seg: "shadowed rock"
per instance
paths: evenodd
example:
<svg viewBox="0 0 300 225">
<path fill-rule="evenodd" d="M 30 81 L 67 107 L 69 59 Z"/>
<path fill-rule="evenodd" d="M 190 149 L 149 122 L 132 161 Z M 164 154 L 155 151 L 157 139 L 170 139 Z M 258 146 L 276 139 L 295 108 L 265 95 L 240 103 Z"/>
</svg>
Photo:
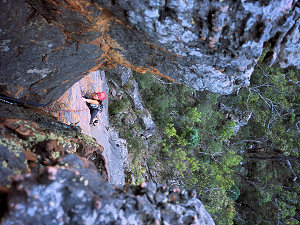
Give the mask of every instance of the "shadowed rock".
<svg viewBox="0 0 300 225">
<path fill-rule="evenodd" d="M 43 129 L 37 123 L 26 120 L 0 117 L 0 130 L 1 134 L 0 141 L 0 172 L 1 176 L 0 181 L 0 187 L 9 187 L 11 184 L 11 180 L 10 176 L 28 173 L 35 173 L 47 166 L 51 166 L 62 160 L 62 157 L 76 152 L 79 156 L 84 157 L 86 165 L 92 165 L 94 169 L 108 176 L 107 165 L 106 159 L 103 156 L 103 147 L 90 137 L 73 130 L 71 126 L 60 127 L 61 123 L 54 123 Z M 42 117 L 37 114 L 34 116 L 41 121 Z M 15 116 L 18 116 L 18 110 L 15 108 Z M 50 119 L 46 122 L 50 123 Z"/>
<path fill-rule="evenodd" d="M 170 0 L 166 1 L 115 0 L 73 1 L 15 0 L 17 1 L 1 1 L 0 46 L 1 65 L 0 92 L 7 95 L 43 102 L 56 99 L 73 84 L 89 72 L 100 68 L 108 69 L 120 64 L 140 72 L 148 71 L 168 78 L 173 81 L 184 83 L 198 90 L 207 90 L 229 95 L 235 89 L 249 84 L 250 76 L 264 46 L 271 47 L 265 61 L 285 67 L 293 65 L 299 68 L 299 4 L 297 0 L 252 1 L 230 1 L 209 0 L 195 1 L 191 0 L 181 1 Z"/>
<path fill-rule="evenodd" d="M 70 155 L 62 159 L 59 167 L 48 167 L 38 175 L 34 175 L 18 176 L 14 178 L 13 184 L 8 193 L 8 210 L 4 215 L 2 219 L 2 225 L 19 224 L 43 224 L 46 220 L 48 224 L 145 224 L 149 223 L 156 224 L 193 224 L 210 225 L 214 224 L 210 216 L 206 211 L 202 203 L 196 198 L 192 196 L 188 196 L 183 197 L 183 191 L 178 188 L 173 189 L 165 188 L 158 188 L 152 183 L 142 183 L 141 186 L 128 186 L 123 190 L 119 189 L 108 183 L 93 169 L 87 168 L 78 156 L 74 155 Z"/>
</svg>

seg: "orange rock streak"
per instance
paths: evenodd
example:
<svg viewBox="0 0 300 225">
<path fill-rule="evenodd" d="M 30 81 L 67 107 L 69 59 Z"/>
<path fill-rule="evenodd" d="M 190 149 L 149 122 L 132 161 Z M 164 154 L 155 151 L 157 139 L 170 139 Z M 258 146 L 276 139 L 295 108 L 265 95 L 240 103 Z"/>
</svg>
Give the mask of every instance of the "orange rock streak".
<svg viewBox="0 0 300 225">
<path fill-rule="evenodd" d="M 83 44 L 92 44 L 98 46 L 102 50 L 102 54 L 95 57 L 94 62 L 97 64 L 84 73 L 85 74 L 95 71 L 99 69 L 108 69 L 116 67 L 118 63 L 119 64 L 132 69 L 140 73 L 144 73 L 148 72 L 162 76 L 175 83 L 174 79 L 173 79 L 163 74 L 157 69 L 149 65 L 149 68 L 136 66 L 127 61 L 122 53 L 124 50 L 120 44 L 108 35 L 109 28 L 112 20 L 113 20 L 126 26 L 130 29 L 132 28 L 113 16 L 109 11 L 89 2 L 82 0 L 65 0 L 61 2 L 50 0 L 46 1 L 58 7 L 62 7 L 70 10 L 75 11 L 84 16 L 87 20 L 89 24 L 82 24 L 82 30 L 79 32 L 97 32 L 102 35 L 90 42 L 86 40 L 80 40 L 79 42 Z M 65 34 L 67 39 L 70 38 L 70 33 L 66 32 L 60 24 L 56 24 L 62 29 Z M 102 13 L 101 16 L 95 17 L 94 10 L 98 10 Z M 153 49 L 158 50 L 157 46 L 148 43 Z M 169 54 L 171 53 L 164 49 L 158 48 Z M 173 54 L 176 58 L 180 56 Z M 92 8 L 91 12 L 88 8 Z"/>
</svg>

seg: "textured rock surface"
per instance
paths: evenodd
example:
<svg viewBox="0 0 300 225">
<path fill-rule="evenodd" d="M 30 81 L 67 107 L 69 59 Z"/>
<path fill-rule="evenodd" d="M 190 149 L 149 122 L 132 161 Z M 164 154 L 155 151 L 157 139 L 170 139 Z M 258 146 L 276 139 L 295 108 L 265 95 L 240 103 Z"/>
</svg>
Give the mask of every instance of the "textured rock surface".
<svg viewBox="0 0 300 225">
<path fill-rule="evenodd" d="M 128 163 L 128 156 L 127 141 L 124 139 L 120 138 L 118 133 L 114 128 L 110 127 L 108 130 L 108 134 L 109 149 L 105 150 L 104 153 L 105 157 L 107 158 L 109 171 L 110 181 L 110 183 L 114 184 L 123 185 L 125 184 L 125 170 L 127 170 L 129 166 Z"/>
<path fill-rule="evenodd" d="M 57 99 L 73 84 L 80 79 L 87 73 L 89 69 L 96 65 L 95 59 L 102 54 L 91 54 L 91 52 L 101 52 L 98 46 L 81 43 L 80 46 L 78 42 L 84 38 L 79 39 L 69 38 L 67 31 L 61 28 L 60 24 L 49 23 L 27 4 L 22 0 L 14 1 L 0 1 L 1 12 L 0 16 L 1 42 L 0 89 L 2 93 L 19 98 L 27 96 L 30 100 L 39 101 L 48 101 L 53 99 Z M 61 15 L 57 12 L 57 16 L 66 20 L 69 17 L 76 19 L 76 15 L 65 14 Z M 47 12 L 56 12 L 51 10 L 51 6 L 44 4 L 43 9 Z M 73 28 L 72 32 L 78 32 L 79 28 Z M 83 18 L 78 19 L 79 21 Z"/>
<path fill-rule="evenodd" d="M 0 186 L 9 187 L 11 184 L 10 176 L 28 173 L 35 173 L 46 166 L 50 166 L 60 161 L 63 156 L 75 153 L 84 158 L 94 162 L 93 167 L 102 173 L 107 175 L 105 160 L 102 156 L 103 151 L 103 147 L 97 143 L 94 139 L 70 129 L 71 127 L 64 125 L 66 128 L 62 127 L 60 123 L 55 123 L 53 120 L 53 125 L 46 128 L 41 128 L 37 123 L 26 120 L 11 118 L 0 117 L 0 129 L 1 133 L 0 142 Z M 37 119 L 42 117 L 35 115 Z"/>
<path fill-rule="evenodd" d="M 77 124 L 82 130 L 82 132 L 96 139 L 99 144 L 104 147 L 103 154 L 107 166 L 109 182 L 113 184 L 125 185 L 125 179 L 124 168 L 128 168 L 127 161 L 127 156 L 128 152 L 126 144 L 126 140 L 120 138 L 114 129 L 109 124 L 108 112 L 109 90 L 104 71 L 95 71 L 85 76 L 85 77 L 75 84 L 64 93 L 55 104 L 60 106 L 62 110 L 69 110 L 67 111 L 61 111 L 55 114 L 61 122 L 68 124 Z M 107 99 L 103 101 L 103 110 L 97 114 L 98 123 L 95 127 L 89 124 L 90 118 L 90 112 L 86 104 L 82 98 L 83 94 L 88 96 L 96 90 L 101 91 L 105 91 L 108 95 Z M 95 154 L 92 158 L 98 158 Z"/>
<path fill-rule="evenodd" d="M 193 193 L 190 195 L 185 191 L 178 188 L 171 189 L 164 187 L 157 187 L 152 183 L 144 183 L 140 186 L 136 186 L 127 187 L 123 190 L 116 188 L 107 182 L 92 168 L 86 167 L 79 157 L 75 155 L 70 155 L 62 160 L 59 167 L 55 166 L 45 168 L 45 170 L 38 175 L 34 175 L 18 176 L 14 178 L 14 182 L 8 193 L 8 211 L 4 215 L 1 221 L 3 225 L 18 224 L 43 224 L 46 220 L 48 224 L 146 224 L 190 224 L 213 225 L 214 223 L 201 202 L 196 198 Z"/>
<path fill-rule="evenodd" d="M 183 1 L 174 0 L 164 1 L 117 0 L 113 1 L 103 0 L 83 1 L 18 0 L 14 1 L 1 1 L 0 48 L 1 63 L 0 92 L 7 95 L 43 102 L 56 99 L 73 84 L 89 72 L 101 68 L 105 69 L 113 67 L 117 63 L 141 72 L 149 71 L 179 82 L 183 82 L 196 89 L 204 89 L 224 94 L 231 93 L 235 87 L 247 85 L 254 66 L 262 51 L 263 46 L 270 45 L 270 51 L 265 61 L 283 66 L 296 65 L 299 69 L 299 4 L 297 0 L 252 1 L 218 0 L 210 1 L 206 0 L 198 1 L 189 0 Z"/>
<path fill-rule="evenodd" d="M 300 56 L 300 28 L 299 30 L 300 24 L 300 20 L 298 19 L 293 26 L 286 37 L 284 37 L 283 41 L 280 46 L 277 46 L 277 49 L 280 49 L 278 53 L 277 52 L 277 57 L 276 64 L 281 67 L 287 67 L 291 65 L 297 65 L 298 69 L 299 68 Z"/>
<path fill-rule="evenodd" d="M 116 0 L 113 5 L 108 1 L 97 1 L 109 8 L 117 17 L 127 22 L 138 31 L 146 36 L 150 42 L 166 49 L 180 57 L 174 57 L 170 60 L 156 60 L 155 68 L 178 81 L 184 82 L 197 89 L 204 89 L 225 94 L 231 92 L 234 86 L 247 85 L 255 63 L 261 54 L 264 43 L 270 43 L 272 51 L 270 53 L 274 59 L 270 63 L 275 62 L 281 45 L 281 52 L 286 52 L 279 61 L 285 60 L 284 66 L 293 65 L 300 67 L 299 61 L 293 60 L 299 57 L 299 51 L 297 47 L 299 43 L 299 18 L 300 14 L 298 1 L 287 0 L 269 1 L 201 1 L 188 0 L 184 1 L 173 0 L 165 1 L 140 1 Z M 152 63 L 158 57 L 154 54 Z M 293 56 L 292 60 L 284 57 Z"/>
<path fill-rule="evenodd" d="M 146 109 L 144 107 L 142 103 L 140 95 L 138 89 L 138 85 L 136 81 L 135 80 L 131 80 L 130 83 L 133 86 L 127 92 L 134 104 L 135 109 L 140 111 L 143 112 L 140 116 L 141 122 L 144 128 L 143 136 L 147 138 L 148 138 L 155 135 L 156 133 L 156 126 L 149 111 Z"/>
<path fill-rule="evenodd" d="M 189 193 L 178 188 L 170 188 L 154 185 L 154 183 L 143 183 L 139 186 L 127 186 L 122 189 L 107 182 L 107 178 L 105 160 L 100 156 L 104 148 L 97 144 L 92 138 L 86 137 L 79 133 L 71 126 L 52 121 L 42 115 L 20 107 L 0 103 L 1 107 L 6 114 L 14 107 L 15 118 L 0 118 L 0 130 L 2 135 L 0 141 L 0 223 L 6 225 L 11 224 L 44 224 L 46 220 L 48 224 L 151 224 L 198 224 L 209 225 L 214 223 L 202 204 L 196 197 L 194 192 Z M 118 134 L 112 131 L 111 139 L 118 145 L 125 144 L 118 141 Z M 16 117 L 27 114 L 32 121 L 24 120 Z M 32 122 L 35 119 L 38 123 Z"/>
<path fill-rule="evenodd" d="M 132 78 L 132 72 L 130 68 L 127 68 L 123 66 L 121 66 L 117 68 L 109 71 L 109 73 L 112 73 L 116 76 L 112 76 L 111 80 L 114 84 L 115 88 L 120 89 L 115 81 L 113 81 L 114 77 L 116 77 L 119 82 L 117 83 L 121 83 L 122 87 L 125 87 L 125 92 L 130 98 L 134 109 L 138 112 L 140 112 L 137 116 L 139 120 L 142 125 L 144 130 L 142 135 L 147 138 L 148 138 L 155 135 L 156 133 L 156 126 L 149 111 L 143 106 L 142 100 L 139 91 L 137 82 Z M 127 123 L 132 124 L 134 123 L 136 118 L 131 118 L 129 114 L 127 117 Z M 123 94 L 121 90 L 119 94 Z"/>
<path fill-rule="evenodd" d="M 252 112 L 244 112 L 238 109 L 227 106 L 222 103 L 220 103 L 219 107 L 219 111 L 225 114 L 226 115 L 225 117 L 235 122 L 236 124 L 234 128 L 234 134 L 238 134 L 237 133 L 242 126 L 246 126 L 252 115 Z"/>
<path fill-rule="evenodd" d="M 156 126 L 149 111 L 143 107 L 142 102 L 141 104 L 141 99 L 139 95 L 138 89 L 138 85 L 136 81 L 134 80 L 131 81 L 133 88 L 127 91 L 127 92 L 133 100 L 136 110 L 139 110 L 143 112 L 141 116 L 140 115 L 141 119 L 144 129 L 145 129 L 143 135 L 144 137 L 148 138 L 155 135 L 156 133 Z"/>
</svg>

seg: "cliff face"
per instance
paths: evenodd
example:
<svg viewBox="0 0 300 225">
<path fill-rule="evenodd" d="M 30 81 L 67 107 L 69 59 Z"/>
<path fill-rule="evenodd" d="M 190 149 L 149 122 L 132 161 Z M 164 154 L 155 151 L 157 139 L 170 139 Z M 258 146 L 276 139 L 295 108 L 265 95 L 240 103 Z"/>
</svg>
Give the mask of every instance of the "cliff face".
<svg viewBox="0 0 300 225">
<path fill-rule="evenodd" d="M 80 158 L 75 155 L 70 155 L 62 159 L 60 164 L 55 167 L 47 167 L 43 172 L 38 175 L 29 175 L 25 177 L 15 177 L 12 188 L 8 194 L 8 205 L 9 213 L 5 214 L 1 221 L 3 225 L 18 224 L 43 224 L 46 220 L 48 224 L 87 224 L 91 225 L 96 224 L 182 224 L 215 225 L 210 216 L 206 211 L 202 203 L 198 200 L 193 192 L 188 193 L 178 188 L 172 189 L 163 186 L 157 187 L 152 183 L 144 183 L 140 186 L 136 187 L 132 186 L 128 187 L 123 190 L 114 187 L 101 178 L 97 172 L 87 166 Z"/>
<path fill-rule="evenodd" d="M 149 71 L 167 78 L 175 82 L 185 83 L 198 90 L 204 89 L 224 94 L 231 93 L 234 89 L 249 84 L 250 76 L 264 46 L 270 48 L 266 62 L 284 67 L 292 65 L 300 68 L 299 20 L 300 11 L 298 0 L 252 1 L 217 0 L 211 1 L 160 1 L 146 1 L 56 0 L 17 0 L 0 2 L 0 94 L 41 103 L 59 99 L 70 87 L 89 73 L 99 69 L 108 70 L 119 64 L 142 73 Z M 0 150 L 2 182 L 11 188 L 0 186 L 0 206 L 5 215 L 1 215 L 3 224 L 11 224 L 23 221 L 30 223 L 38 223 L 47 218 L 57 224 L 78 222 L 93 224 L 120 220 L 126 223 L 131 219 L 138 223 L 163 221 L 167 224 L 173 224 L 178 221 L 182 223 L 213 224 L 211 219 L 193 193 L 189 194 L 178 189 L 170 189 L 147 186 L 129 188 L 127 194 L 105 182 L 96 171 L 108 172 L 103 156 L 103 146 L 91 147 L 87 140 L 83 141 L 74 135 L 63 137 L 49 131 L 51 125 L 53 130 L 58 129 L 67 130 L 71 127 L 59 123 L 52 125 L 53 121 L 45 121 L 38 126 L 28 121 L 3 118 L 0 122 L 1 133 L 8 135 L 0 139 Z M 18 108 L 7 108 L 1 103 L 1 116 L 15 116 L 17 111 L 25 118 L 30 115 Z M 75 155 L 69 155 L 75 152 L 81 156 L 93 160 L 96 166 Z M 78 122 L 75 117 L 70 116 L 65 122 Z M 24 176 L 15 176 L 13 182 L 9 176 L 20 174 Z M 131 93 L 134 97 L 136 92 L 134 88 Z"/>
<path fill-rule="evenodd" d="M 237 87 L 248 85 L 253 68 L 262 51 L 263 47 L 269 45 L 271 50 L 266 61 L 285 67 L 291 65 L 299 67 L 299 4 L 297 0 L 255 1 L 172 1 L 127 1 L 123 0 L 107 1 L 84 1 L 18 0 L 16 1 L 1 1 L 1 64 L 0 93 L 8 95 L 43 102 L 58 98 L 73 84 L 89 72 L 100 68 L 105 69 L 113 67 L 117 63 L 141 72 L 147 71 L 167 77 L 171 80 L 183 83 L 200 90 L 204 89 L 224 94 L 230 93 Z"/>
<path fill-rule="evenodd" d="M 19 175 L 27 173 L 37 173 L 47 166 L 51 166 L 60 161 L 63 156 L 75 153 L 84 158 L 87 164 L 87 159 L 91 161 L 90 165 L 95 164 L 94 168 L 101 173 L 108 175 L 106 160 L 103 156 L 103 146 L 99 145 L 96 140 L 79 132 L 78 128 L 61 123 L 31 111 L 14 106 L 7 105 L 0 103 L 1 108 L 0 119 L 0 127 L 1 131 L 0 144 L 0 172 L 1 176 L 0 181 L 0 191 L 11 186 L 11 176 Z"/>
<path fill-rule="evenodd" d="M 107 182 L 111 176 L 107 158 L 103 157 L 105 149 L 93 139 L 79 132 L 78 128 L 55 121 L 48 117 L 40 114 L 42 111 L 38 110 L 39 114 L 34 111 L 0 102 L 0 129 L 1 133 L 0 144 L 0 223 L 5 225 L 14 224 L 40 224 L 44 223 L 51 224 L 141 224 L 149 223 L 158 224 L 187 224 L 210 225 L 215 224 L 203 205 L 196 197 L 196 193 L 177 188 L 170 188 L 149 183 L 143 183 L 139 186 L 128 186 L 121 188 Z M 111 139 L 116 138 L 112 134 Z M 12 118 L 7 118 L 10 114 Z"/>
<path fill-rule="evenodd" d="M 95 138 L 98 143 L 103 147 L 103 152 L 102 154 L 106 163 L 109 182 L 113 184 L 124 185 L 125 181 L 124 167 L 128 160 L 127 157 L 128 154 L 126 144 L 126 140 L 119 138 L 118 133 L 109 125 L 108 106 L 109 97 L 103 101 L 103 110 L 97 114 L 98 125 L 92 127 L 89 123 L 90 119 L 90 111 L 81 96 L 88 96 L 96 90 L 101 91 L 105 91 L 109 96 L 109 91 L 107 82 L 104 71 L 95 71 L 86 76 L 69 89 L 56 101 L 55 105 L 60 107 L 62 111 L 53 111 L 52 114 L 56 116 L 60 122 L 68 124 L 75 124 L 80 127 L 83 133 Z"/>
<path fill-rule="evenodd" d="M 5 225 L 14 224 L 40 224 L 44 223 L 51 224 L 141 224 L 149 223 L 158 224 L 188 224 L 211 225 L 215 224 L 203 205 L 196 197 L 196 193 L 176 188 L 170 188 L 149 183 L 143 183 L 139 186 L 128 186 L 121 188 L 107 182 L 108 168 L 106 161 L 102 156 L 104 149 L 93 139 L 80 133 L 76 127 L 57 122 L 47 117 L 27 109 L 6 104 L 0 102 L 0 129 L 1 133 L 0 144 L 0 223 Z M 10 114 L 12 118 L 7 118 Z"/>
<path fill-rule="evenodd" d="M 149 41 L 151 47 L 156 46 L 156 52 L 151 51 L 147 57 L 143 50 L 139 49 L 140 56 L 147 58 L 148 67 L 153 67 L 161 73 L 173 78 L 177 81 L 183 82 L 196 89 L 206 89 L 210 91 L 225 94 L 231 93 L 234 88 L 249 84 L 249 79 L 257 60 L 260 56 L 264 45 L 270 45 L 271 50 L 268 59 L 269 64 L 275 63 L 284 67 L 292 65 L 299 67 L 299 48 L 299 23 L 300 11 L 298 1 L 287 0 L 271 1 L 209 1 L 205 0 L 199 1 L 188 0 L 184 1 L 171 0 L 165 1 L 130 1 L 119 0 L 115 1 L 97 1 L 108 8 L 111 12 L 134 29 L 137 39 Z M 123 46 L 122 41 L 111 30 L 109 34 Z M 124 52 L 127 59 L 132 55 L 136 55 L 133 49 Z M 131 60 L 132 64 L 138 64 L 138 61 Z"/>
</svg>

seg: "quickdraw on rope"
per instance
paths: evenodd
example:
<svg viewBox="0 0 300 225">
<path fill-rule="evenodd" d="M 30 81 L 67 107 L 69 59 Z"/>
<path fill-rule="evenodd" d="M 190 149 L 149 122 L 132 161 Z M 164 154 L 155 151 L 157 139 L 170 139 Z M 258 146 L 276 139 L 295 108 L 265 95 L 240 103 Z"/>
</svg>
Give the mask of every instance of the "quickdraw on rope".
<svg viewBox="0 0 300 225">
<path fill-rule="evenodd" d="M 58 109 L 47 107 L 49 105 L 54 101 L 47 102 L 49 103 L 43 104 L 37 103 L 25 100 L 21 100 L 14 98 L 3 96 L 0 95 L 0 100 L 4 102 L 12 105 L 16 102 L 19 103 L 23 103 L 28 105 L 32 105 L 37 107 L 41 107 L 48 110 L 55 111 L 64 111 L 69 112 L 86 111 L 90 109 L 76 109 L 72 110 L 64 109 Z"/>
</svg>

